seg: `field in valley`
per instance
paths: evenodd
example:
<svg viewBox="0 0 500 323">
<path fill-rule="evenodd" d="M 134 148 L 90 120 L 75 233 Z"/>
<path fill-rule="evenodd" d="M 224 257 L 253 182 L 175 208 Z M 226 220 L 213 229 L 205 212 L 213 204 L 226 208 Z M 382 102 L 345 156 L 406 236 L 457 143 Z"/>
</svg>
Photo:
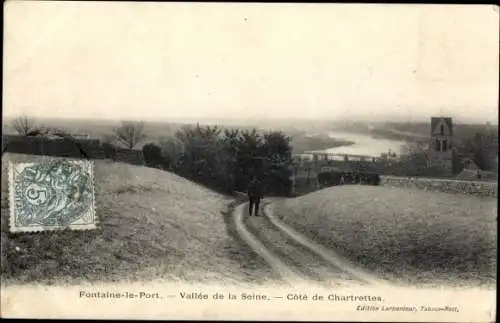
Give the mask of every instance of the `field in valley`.
<svg viewBox="0 0 500 323">
<path fill-rule="evenodd" d="M 101 281 L 147 280 L 158 278 L 174 281 L 240 283 L 264 283 L 271 274 L 265 263 L 231 235 L 226 225 L 230 198 L 213 192 L 174 174 L 156 169 L 116 163 L 104 160 L 94 162 L 97 215 L 100 221 L 99 230 L 85 231 L 73 231 L 25 234 L 12 234 L 8 232 L 9 203 L 8 198 L 8 161 L 32 161 L 47 157 L 5 154 L 2 157 L 1 267 L 2 281 L 17 283 L 37 282 L 41 283 Z"/>
<path fill-rule="evenodd" d="M 496 284 L 497 225 L 496 216 L 497 200 L 493 198 L 483 198 L 442 193 L 433 193 L 409 189 L 404 190 L 385 187 L 351 185 L 330 188 L 315 192 L 296 198 L 277 202 L 275 210 L 277 216 L 284 222 L 312 239 L 337 251 L 364 268 L 369 269 L 383 278 L 406 284 L 425 286 L 443 285 L 466 286 L 471 285 L 492 286 Z"/>
</svg>

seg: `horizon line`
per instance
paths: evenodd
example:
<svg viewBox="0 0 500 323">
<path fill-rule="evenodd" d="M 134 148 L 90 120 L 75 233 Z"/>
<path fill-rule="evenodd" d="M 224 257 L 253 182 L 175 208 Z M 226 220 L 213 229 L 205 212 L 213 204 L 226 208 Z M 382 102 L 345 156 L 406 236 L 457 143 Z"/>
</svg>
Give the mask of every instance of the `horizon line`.
<svg viewBox="0 0 500 323">
<path fill-rule="evenodd" d="M 31 116 L 28 114 L 4 115 L 1 120 L 18 118 L 24 116 L 35 119 L 50 120 L 50 119 L 63 120 L 97 121 L 108 122 L 124 122 L 131 121 L 151 123 L 186 123 L 184 122 L 194 123 L 207 121 L 212 122 L 260 122 L 264 121 L 277 122 L 283 121 L 294 122 L 301 122 L 316 121 L 324 123 L 329 122 L 403 122 L 411 123 L 429 122 L 432 117 L 450 117 L 454 119 L 454 123 L 484 124 L 489 123 L 493 125 L 498 125 L 498 118 L 493 121 L 487 118 L 480 121 L 476 119 L 455 117 L 451 115 L 441 115 L 440 113 L 423 117 L 408 116 L 407 118 L 401 116 L 397 116 L 383 115 L 379 117 L 368 116 L 334 117 L 277 117 L 262 117 L 228 118 L 223 116 L 217 117 L 177 117 L 157 119 L 128 118 L 88 117 L 47 116 Z M 467 122 L 462 119 L 473 119 Z"/>
</svg>

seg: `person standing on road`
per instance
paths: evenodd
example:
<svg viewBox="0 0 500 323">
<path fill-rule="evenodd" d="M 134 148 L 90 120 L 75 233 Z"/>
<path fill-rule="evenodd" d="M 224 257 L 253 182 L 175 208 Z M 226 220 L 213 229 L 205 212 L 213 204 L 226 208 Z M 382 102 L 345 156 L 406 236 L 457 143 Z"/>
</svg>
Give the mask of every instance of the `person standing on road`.
<svg viewBox="0 0 500 323">
<path fill-rule="evenodd" d="M 263 198 L 264 194 L 263 184 L 262 181 L 255 176 L 254 175 L 248 186 L 247 191 L 248 196 L 249 200 L 249 215 L 252 216 L 252 212 L 253 210 L 255 216 L 258 216 L 260 200 Z"/>
</svg>

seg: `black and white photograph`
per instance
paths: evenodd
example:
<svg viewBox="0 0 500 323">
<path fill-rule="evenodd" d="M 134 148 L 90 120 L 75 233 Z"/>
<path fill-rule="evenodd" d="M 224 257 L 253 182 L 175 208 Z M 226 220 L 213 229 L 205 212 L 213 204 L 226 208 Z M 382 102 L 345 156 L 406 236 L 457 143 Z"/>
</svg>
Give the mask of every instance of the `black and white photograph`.
<svg viewBox="0 0 500 323">
<path fill-rule="evenodd" d="M 1 230 L 1 316 L 27 318 L 315 320 L 467 322 L 494 321 L 496 313 L 499 60 L 499 6 L 477 5 L 358 4 L 56 1 L 7 1 L 4 7 Z"/>
</svg>

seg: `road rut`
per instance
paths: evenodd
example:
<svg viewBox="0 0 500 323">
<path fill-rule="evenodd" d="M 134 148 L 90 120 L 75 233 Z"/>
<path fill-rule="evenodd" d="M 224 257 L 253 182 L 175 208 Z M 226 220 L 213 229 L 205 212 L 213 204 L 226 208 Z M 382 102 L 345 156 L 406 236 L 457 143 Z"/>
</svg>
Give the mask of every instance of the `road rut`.
<svg viewBox="0 0 500 323">
<path fill-rule="evenodd" d="M 354 266 L 347 260 L 333 251 L 310 240 L 283 223 L 274 216 L 272 204 L 268 203 L 263 204 L 261 215 L 257 217 L 248 215 L 248 203 L 240 204 L 235 210 L 234 218 L 237 231 L 246 242 L 274 268 L 290 286 L 307 285 L 316 285 L 323 288 L 344 287 L 355 285 L 378 285 L 385 284 L 369 273 L 365 272 Z"/>
</svg>

